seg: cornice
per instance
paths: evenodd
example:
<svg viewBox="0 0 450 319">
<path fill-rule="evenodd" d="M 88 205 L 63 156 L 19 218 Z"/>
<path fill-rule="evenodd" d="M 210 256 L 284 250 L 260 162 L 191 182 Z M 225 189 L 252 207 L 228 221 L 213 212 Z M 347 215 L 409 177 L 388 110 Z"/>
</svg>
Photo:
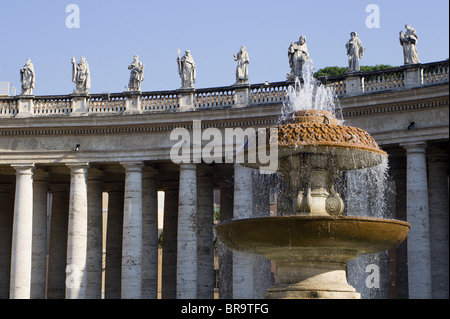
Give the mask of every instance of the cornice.
<svg viewBox="0 0 450 319">
<path fill-rule="evenodd" d="M 214 127 L 219 129 L 230 127 L 265 127 L 275 124 L 281 115 L 282 103 L 275 103 L 267 105 L 250 106 L 241 108 L 215 108 L 198 110 L 190 112 L 170 112 L 150 113 L 131 115 L 112 115 L 72 117 L 68 116 L 56 117 L 8 118 L 0 118 L 0 137 L 17 136 L 44 136 L 67 135 L 95 135 L 149 133 L 170 131 L 176 128 L 192 129 L 194 119 L 202 121 L 202 128 Z M 355 97 L 341 98 L 340 102 L 344 119 L 349 119 L 353 117 L 368 117 L 383 114 L 391 114 L 436 108 L 448 108 L 449 103 L 448 90 L 449 84 L 443 84 L 407 90 L 384 92 L 362 95 Z"/>
</svg>

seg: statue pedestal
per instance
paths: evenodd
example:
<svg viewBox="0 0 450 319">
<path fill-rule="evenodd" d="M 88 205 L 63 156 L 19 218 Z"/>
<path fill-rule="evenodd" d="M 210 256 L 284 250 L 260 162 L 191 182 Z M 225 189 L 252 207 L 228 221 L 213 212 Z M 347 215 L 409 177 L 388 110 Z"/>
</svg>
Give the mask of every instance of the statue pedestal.
<svg viewBox="0 0 450 319">
<path fill-rule="evenodd" d="M 72 107 L 72 111 L 69 116 L 77 116 L 86 115 L 87 113 L 87 99 L 89 94 L 87 92 L 85 93 L 75 93 L 71 95 Z"/>
<path fill-rule="evenodd" d="M 245 107 L 249 104 L 250 94 L 250 85 L 247 83 L 243 83 L 241 84 L 236 84 L 233 86 L 235 90 L 234 99 L 234 103 L 233 108 L 236 108 Z"/>
<path fill-rule="evenodd" d="M 124 94 L 126 98 L 125 101 L 125 109 L 124 114 L 139 114 L 141 111 L 141 96 L 142 92 L 140 91 L 125 91 Z"/>
<path fill-rule="evenodd" d="M 344 75 L 345 79 L 346 91 L 346 96 L 350 96 L 357 95 L 361 94 L 364 90 L 364 81 L 361 72 L 353 72 L 349 73 L 345 73 Z"/>
<path fill-rule="evenodd" d="M 20 95 L 18 101 L 18 114 L 14 117 L 19 118 L 32 117 L 34 113 L 34 95 Z"/>
<path fill-rule="evenodd" d="M 182 88 L 178 90 L 179 94 L 179 107 L 177 111 L 193 111 L 195 110 L 194 103 L 194 95 L 195 89 L 193 88 Z"/>
<path fill-rule="evenodd" d="M 405 65 L 404 68 L 404 75 L 405 87 L 408 88 L 417 87 L 422 85 L 422 69 L 420 68 L 420 64 L 411 64 L 409 65 Z"/>
</svg>

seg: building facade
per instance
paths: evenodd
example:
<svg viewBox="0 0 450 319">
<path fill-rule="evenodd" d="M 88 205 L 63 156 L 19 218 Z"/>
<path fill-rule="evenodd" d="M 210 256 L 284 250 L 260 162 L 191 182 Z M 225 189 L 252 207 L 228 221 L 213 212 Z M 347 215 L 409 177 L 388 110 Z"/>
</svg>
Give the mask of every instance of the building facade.
<svg viewBox="0 0 450 319">
<path fill-rule="evenodd" d="M 201 139 L 202 145 L 189 145 L 189 160 L 179 163 L 174 162 L 171 152 L 176 141 L 170 134 L 181 127 L 193 140 L 196 129 L 216 128 L 225 135 L 226 128 L 264 128 L 275 124 L 279 119 L 290 81 L 203 89 L 188 89 L 159 92 L 128 92 L 112 94 L 76 94 L 60 96 L 20 96 L 0 97 L 0 298 L 100 298 L 103 286 L 105 298 L 156 298 L 158 282 L 158 214 L 157 191 L 164 191 L 163 247 L 161 269 L 161 298 L 214 298 L 214 250 L 219 251 L 219 298 L 261 298 L 270 281 L 270 263 L 263 258 L 229 251 L 214 240 L 213 190 L 220 189 L 220 220 L 270 215 L 270 187 L 276 180 L 234 163 L 224 156 L 213 161 L 204 151 L 208 138 Z M 365 129 L 389 155 L 390 217 L 410 222 L 411 229 L 405 242 L 388 253 L 384 276 L 387 288 L 381 298 L 448 298 L 448 169 L 449 123 L 448 60 L 370 73 L 354 73 L 320 80 L 326 85 L 334 89 L 339 98 L 345 124 Z M 223 140 L 222 147 L 233 151 L 242 146 L 232 141 Z M 107 218 L 101 218 L 105 193 L 108 199 Z M 102 264 L 102 244 L 106 247 L 105 260 Z"/>
</svg>

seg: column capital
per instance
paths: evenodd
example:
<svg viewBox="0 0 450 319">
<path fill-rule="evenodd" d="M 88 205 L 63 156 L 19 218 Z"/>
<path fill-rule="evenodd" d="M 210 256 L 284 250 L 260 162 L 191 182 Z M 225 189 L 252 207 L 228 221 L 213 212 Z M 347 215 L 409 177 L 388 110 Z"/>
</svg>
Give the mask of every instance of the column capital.
<svg viewBox="0 0 450 319">
<path fill-rule="evenodd" d="M 420 142 L 415 142 L 403 143 L 399 145 L 406 149 L 407 153 L 425 153 L 427 145 L 427 143 L 423 141 L 418 141 Z"/>
<path fill-rule="evenodd" d="M 66 166 L 71 170 L 71 174 L 85 174 L 89 168 L 90 167 L 88 162 L 81 162 L 79 163 L 66 163 Z"/>
<path fill-rule="evenodd" d="M 12 166 L 16 171 L 17 174 L 26 175 L 33 175 L 35 168 L 35 164 L 11 164 L 11 168 Z"/>
<path fill-rule="evenodd" d="M 125 168 L 126 172 L 142 172 L 144 165 L 144 163 L 140 161 L 131 161 L 129 162 L 120 162 L 121 165 Z"/>
<path fill-rule="evenodd" d="M 181 163 L 179 164 L 180 170 L 196 170 L 197 168 L 197 164 L 193 163 Z"/>
</svg>

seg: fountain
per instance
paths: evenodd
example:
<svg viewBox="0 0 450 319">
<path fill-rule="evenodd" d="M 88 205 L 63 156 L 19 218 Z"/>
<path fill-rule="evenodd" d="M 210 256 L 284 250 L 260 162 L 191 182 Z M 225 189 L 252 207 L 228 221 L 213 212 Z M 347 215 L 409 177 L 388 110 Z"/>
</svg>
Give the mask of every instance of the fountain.
<svg viewBox="0 0 450 319">
<path fill-rule="evenodd" d="M 359 255 L 384 251 L 398 245 L 405 239 L 410 227 L 408 223 L 398 220 L 369 217 L 343 216 L 344 203 L 335 187 L 337 179 L 342 172 L 376 166 L 387 162 L 387 154 L 379 148 L 374 139 L 362 129 L 343 125 L 329 107 L 332 101 L 330 91 L 323 86 L 317 87 L 312 77 L 311 66 L 307 64 L 302 86 L 299 81 L 288 93 L 287 113 L 276 127 L 278 131 L 277 137 L 279 163 L 278 168 L 285 185 L 276 216 L 241 219 L 223 222 L 215 226 L 216 232 L 220 241 L 233 250 L 262 255 L 275 262 L 277 269 L 277 281 L 265 294 L 266 298 L 282 299 L 286 298 L 293 299 L 327 298 L 350 299 L 360 298 L 360 294 L 346 280 L 346 266 L 349 260 L 354 259 Z M 261 166 L 255 158 L 251 159 L 247 157 L 247 161 L 242 165 L 256 169 Z M 248 156 L 257 152 L 250 152 L 255 145 L 247 145 L 242 151 Z M 266 146 L 273 142 L 268 137 Z"/>
</svg>

